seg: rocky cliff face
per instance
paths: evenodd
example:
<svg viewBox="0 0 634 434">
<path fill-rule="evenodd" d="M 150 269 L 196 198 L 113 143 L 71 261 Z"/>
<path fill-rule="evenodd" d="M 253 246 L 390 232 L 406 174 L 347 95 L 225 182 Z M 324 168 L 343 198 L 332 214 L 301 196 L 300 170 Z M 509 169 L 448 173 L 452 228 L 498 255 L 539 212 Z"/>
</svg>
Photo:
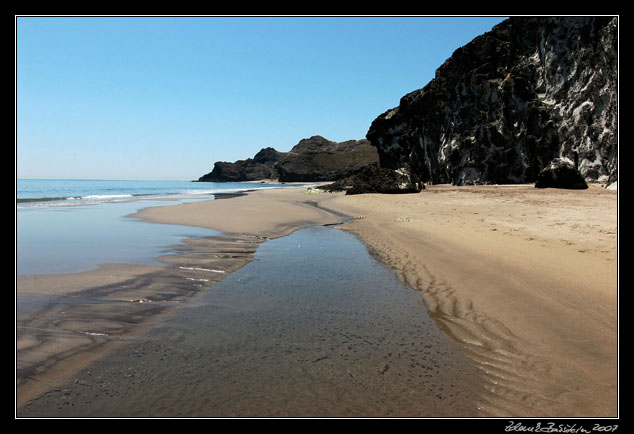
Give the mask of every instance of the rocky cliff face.
<svg viewBox="0 0 634 434">
<path fill-rule="evenodd" d="M 571 162 L 586 181 L 609 183 L 617 180 L 617 17 L 512 17 L 456 51 L 436 72 L 435 78 L 423 88 L 405 95 L 398 106 L 380 115 L 371 125 L 366 137 L 378 150 L 381 168 L 409 170 L 423 182 L 463 184 L 486 183 L 534 183 L 540 172 L 556 158 Z"/>
</svg>

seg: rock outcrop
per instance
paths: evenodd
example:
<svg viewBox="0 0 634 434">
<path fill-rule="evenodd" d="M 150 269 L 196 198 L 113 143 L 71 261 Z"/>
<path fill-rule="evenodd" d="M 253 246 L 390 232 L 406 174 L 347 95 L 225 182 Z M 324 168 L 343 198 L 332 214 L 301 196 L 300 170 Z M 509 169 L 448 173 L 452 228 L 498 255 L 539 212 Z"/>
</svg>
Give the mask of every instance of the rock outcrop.
<svg viewBox="0 0 634 434">
<path fill-rule="evenodd" d="M 197 181 L 204 182 L 238 182 L 277 179 L 279 175 L 276 168 L 276 164 L 286 156 L 286 153 L 279 152 L 271 147 L 261 149 L 253 158 L 243 160 L 239 160 L 235 162 L 216 162 L 212 171 L 209 173 L 200 177 Z"/>
<path fill-rule="evenodd" d="M 528 183 L 536 182 L 541 172 L 556 157 L 568 160 L 583 179 L 592 182 L 610 183 L 617 180 L 617 60 L 617 17 L 511 17 L 457 50 L 436 72 L 435 77 L 424 87 L 402 97 L 399 106 L 382 113 L 372 124 L 366 137 L 378 150 L 381 168 L 397 170 L 407 166 L 425 183 L 479 184 Z"/>
<path fill-rule="evenodd" d="M 406 167 L 396 170 L 381 168 L 376 164 L 371 164 L 355 174 L 320 188 L 320 189 L 332 192 L 337 191 L 345 191 L 347 195 L 370 193 L 398 194 L 401 193 L 417 193 L 424 189 L 424 184 Z"/>
<path fill-rule="evenodd" d="M 319 136 L 314 136 L 307 139 L 301 140 L 276 166 L 279 173 L 279 181 L 284 182 L 311 182 L 336 180 L 353 175 L 368 165 L 378 163 L 378 153 L 368 140 L 354 140 L 336 143 Z"/>
<path fill-rule="evenodd" d="M 275 179 L 281 182 L 305 182 L 332 181 L 353 175 L 368 165 L 378 163 L 378 153 L 368 140 L 351 140 L 343 142 L 332 142 L 320 136 L 313 136 L 302 140 L 288 152 L 279 152 L 270 147 L 262 149 L 252 158 L 230 162 L 216 162 L 212 171 L 197 180 L 203 182 L 236 182 Z"/>
</svg>

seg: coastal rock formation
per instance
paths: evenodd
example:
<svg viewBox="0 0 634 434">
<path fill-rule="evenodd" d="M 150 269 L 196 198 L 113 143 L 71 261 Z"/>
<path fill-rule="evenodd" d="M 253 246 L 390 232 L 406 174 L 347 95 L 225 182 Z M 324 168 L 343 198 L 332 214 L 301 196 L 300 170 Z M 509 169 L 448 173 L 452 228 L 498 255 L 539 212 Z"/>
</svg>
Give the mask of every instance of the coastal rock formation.
<svg viewBox="0 0 634 434">
<path fill-rule="evenodd" d="M 335 191 L 346 191 L 347 195 L 370 193 L 385 193 L 389 194 L 402 193 L 416 193 L 424 189 L 424 184 L 406 167 L 396 170 L 381 168 L 375 163 L 364 168 L 358 173 L 323 187 L 321 189 L 332 192 Z"/>
<path fill-rule="evenodd" d="M 279 173 L 279 181 L 284 182 L 304 182 L 337 180 L 351 175 L 358 172 L 368 165 L 378 162 L 378 153 L 368 140 L 352 140 L 338 143 L 330 141 L 320 136 L 314 136 L 301 140 L 276 166 Z"/>
<path fill-rule="evenodd" d="M 617 17 L 511 17 L 457 50 L 436 72 L 435 77 L 424 87 L 403 96 L 398 107 L 389 110 L 374 119 L 366 137 L 378 149 L 381 168 L 398 170 L 407 165 L 425 183 L 477 184 L 528 183 L 537 181 L 541 171 L 555 158 L 563 158 L 571 162 L 582 178 L 590 182 L 610 183 L 617 180 L 617 32 Z"/>
<path fill-rule="evenodd" d="M 277 151 L 271 147 L 261 149 L 253 158 L 243 160 L 239 160 L 235 162 L 216 162 L 212 171 L 197 180 L 201 182 L 233 182 L 252 181 L 272 179 L 277 179 L 279 175 L 275 166 L 287 154 Z"/>
<path fill-rule="evenodd" d="M 378 153 L 368 140 L 352 140 L 341 142 L 330 141 L 320 136 L 313 136 L 302 140 L 288 152 L 280 152 L 270 147 L 262 149 L 252 158 L 230 162 L 216 162 L 212 171 L 197 180 L 203 182 L 233 182 L 277 179 L 281 182 L 309 182 L 338 180 L 358 172 L 367 165 L 378 163 Z"/>
</svg>

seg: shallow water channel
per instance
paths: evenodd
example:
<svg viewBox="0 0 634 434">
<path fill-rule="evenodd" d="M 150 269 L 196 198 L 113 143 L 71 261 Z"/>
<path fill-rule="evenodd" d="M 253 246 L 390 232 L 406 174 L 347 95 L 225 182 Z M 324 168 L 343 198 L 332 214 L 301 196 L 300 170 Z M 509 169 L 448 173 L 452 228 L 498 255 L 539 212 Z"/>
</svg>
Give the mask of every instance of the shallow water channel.
<svg viewBox="0 0 634 434">
<path fill-rule="evenodd" d="M 349 233 L 330 227 L 309 227 L 282 238 L 266 241 L 258 247 L 254 260 L 192 300 L 146 334 L 119 348 L 74 376 L 66 385 L 49 392 L 19 411 L 23 416 L 107 417 L 462 417 L 476 415 L 477 376 L 459 348 L 446 338 L 427 314 L 420 294 L 402 285 L 393 274 L 370 256 L 365 246 Z"/>
</svg>

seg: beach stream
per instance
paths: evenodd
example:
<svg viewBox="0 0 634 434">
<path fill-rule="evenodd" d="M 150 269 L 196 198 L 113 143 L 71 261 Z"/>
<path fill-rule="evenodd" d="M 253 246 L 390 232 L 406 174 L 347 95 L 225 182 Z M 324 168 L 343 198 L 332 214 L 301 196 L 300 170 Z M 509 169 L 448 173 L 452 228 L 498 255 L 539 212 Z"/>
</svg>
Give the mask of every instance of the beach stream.
<svg viewBox="0 0 634 434">
<path fill-rule="evenodd" d="M 460 348 L 448 340 L 428 315 L 420 293 L 402 285 L 392 273 L 370 256 L 365 246 L 352 235 L 332 227 L 312 226 L 281 238 L 265 241 L 258 246 L 253 260 L 181 305 L 177 310 L 143 334 L 132 337 L 124 344 L 70 377 L 66 382 L 18 408 L 17 415 L 24 417 L 465 417 L 477 415 L 477 375 Z"/>
</svg>

